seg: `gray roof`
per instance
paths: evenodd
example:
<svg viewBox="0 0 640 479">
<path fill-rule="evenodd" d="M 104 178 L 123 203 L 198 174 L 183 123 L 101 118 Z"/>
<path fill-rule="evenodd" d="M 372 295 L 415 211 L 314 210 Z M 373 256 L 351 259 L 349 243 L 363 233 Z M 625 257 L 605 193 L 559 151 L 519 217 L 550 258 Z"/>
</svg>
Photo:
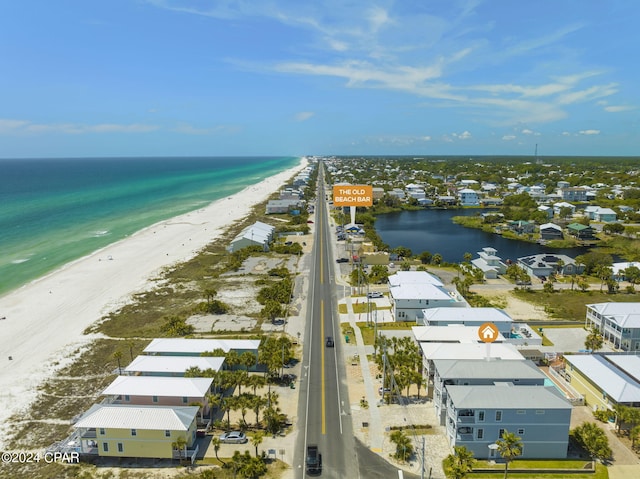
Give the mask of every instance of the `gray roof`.
<svg viewBox="0 0 640 479">
<path fill-rule="evenodd" d="M 447 386 L 447 392 L 457 410 L 463 408 L 474 409 L 571 409 L 572 405 L 560 396 L 555 387 L 535 386 L 515 386 L 506 384 L 498 385 L 464 386 Z"/>
<path fill-rule="evenodd" d="M 517 378 L 524 379 L 544 379 L 546 376 L 531 360 L 492 360 L 488 361 L 484 360 L 480 361 L 476 360 L 457 360 L 441 359 L 433 361 L 435 369 L 440 377 L 444 379 L 464 379 L 479 378 L 496 379 L 496 380 Z"/>
<path fill-rule="evenodd" d="M 577 369 L 609 397 L 617 403 L 623 403 L 640 402 L 640 384 L 627 374 L 620 370 L 603 356 L 595 354 L 588 355 L 566 355 L 565 360 L 571 365 Z"/>
<path fill-rule="evenodd" d="M 636 302 L 623 303 L 613 302 L 608 302 L 606 303 L 588 304 L 587 307 L 593 309 L 602 315 L 614 321 L 621 327 L 636 328 L 640 328 L 640 303 Z"/>
</svg>

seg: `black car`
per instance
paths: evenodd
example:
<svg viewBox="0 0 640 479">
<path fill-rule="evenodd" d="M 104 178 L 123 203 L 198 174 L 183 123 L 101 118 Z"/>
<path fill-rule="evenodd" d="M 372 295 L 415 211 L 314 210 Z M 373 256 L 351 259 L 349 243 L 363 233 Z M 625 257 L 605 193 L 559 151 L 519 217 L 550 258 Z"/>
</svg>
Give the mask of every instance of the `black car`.
<svg viewBox="0 0 640 479">
<path fill-rule="evenodd" d="M 347 258 L 340 258 L 336 259 L 336 262 L 339 263 L 348 263 L 349 261 L 349 259 Z"/>
<path fill-rule="evenodd" d="M 334 342 L 333 337 L 330 336 L 326 338 L 326 347 L 334 347 Z"/>
</svg>

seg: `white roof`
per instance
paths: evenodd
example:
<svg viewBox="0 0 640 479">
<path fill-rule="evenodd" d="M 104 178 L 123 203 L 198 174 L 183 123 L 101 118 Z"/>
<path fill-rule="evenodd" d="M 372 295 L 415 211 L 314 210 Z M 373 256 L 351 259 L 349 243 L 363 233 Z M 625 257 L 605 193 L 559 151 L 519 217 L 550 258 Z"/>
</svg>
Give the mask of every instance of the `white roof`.
<svg viewBox="0 0 640 479">
<path fill-rule="evenodd" d="M 587 377 L 592 382 L 616 402 L 621 403 L 640 402 L 640 384 L 628 375 L 624 373 L 603 357 L 599 355 L 588 354 L 590 355 L 565 355 L 565 359 Z"/>
<path fill-rule="evenodd" d="M 602 315 L 614 321 L 621 327 L 634 328 L 640 328 L 640 302 L 630 302 L 626 303 L 618 302 L 611 302 L 609 303 L 600 303 L 586 305 Z"/>
<path fill-rule="evenodd" d="M 514 345 L 507 343 L 494 343 L 489 345 L 482 343 L 426 343 L 422 342 L 420 346 L 422 350 L 424 358 L 428 360 L 445 359 L 476 359 L 497 358 L 505 360 L 524 360 L 525 358 L 520 353 Z"/>
<path fill-rule="evenodd" d="M 456 308 L 438 307 L 440 308 L 423 309 L 424 321 L 454 321 L 467 323 L 472 322 L 484 323 L 485 322 L 513 322 L 512 318 L 503 310 L 496 308 L 488 307 L 466 308 Z"/>
<path fill-rule="evenodd" d="M 546 410 L 553 409 L 572 409 L 572 405 L 558 394 L 557 390 L 553 387 L 519 385 L 517 386 L 503 384 L 497 385 L 455 386 L 447 386 L 447 392 L 455 408 L 459 409 L 463 408 L 476 409 L 542 409 Z"/>
<path fill-rule="evenodd" d="M 618 274 L 629 267 L 634 266 L 640 268 L 640 262 L 620 262 L 618 263 L 613 263 L 612 268 L 614 274 Z"/>
<path fill-rule="evenodd" d="M 471 194 L 469 193 L 477 194 L 477 192 L 475 190 L 467 188 L 466 188 L 459 190 L 458 194 Z"/>
<path fill-rule="evenodd" d="M 561 231 L 562 231 L 562 227 L 553 223 L 544 223 L 546 224 L 541 224 L 539 228 L 540 228 L 540 230 L 544 229 L 551 228 Z"/>
<path fill-rule="evenodd" d="M 441 379 L 469 379 L 473 378 L 492 379 L 499 381 L 519 379 L 534 379 L 543 381 L 546 376 L 531 360 L 507 360 L 493 359 L 489 361 L 473 359 L 466 359 L 464 360 L 434 360 L 434 367 Z"/>
<path fill-rule="evenodd" d="M 611 354 L 609 355 L 605 355 L 605 358 L 610 362 L 617 366 L 621 370 L 633 378 L 637 381 L 640 381 L 640 355 L 634 354 Z"/>
<path fill-rule="evenodd" d="M 441 287 L 436 286 L 432 284 L 408 284 L 406 285 L 400 285 L 390 288 L 390 293 L 393 299 L 397 300 L 401 299 L 410 300 L 416 299 L 417 300 L 438 300 L 443 301 L 447 300 L 454 301 L 456 300 L 445 290 Z"/>
<path fill-rule="evenodd" d="M 190 397 L 201 398 L 207 396 L 214 378 L 194 378 L 172 377 L 136 376 L 119 376 L 100 394 L 105 395 L 122 396 L 126 395 L 133 396 L 185 397 Z"/>
<path fill-rule="evenodd" d="M 464 343 L 474 343 L 481 342 L 478 332 L 478 327 L 456 324 L 444 326 L 416 326 L 412 327 L 414 337 L 417 342 Z M 496 341 L 501 342 L 506 338 L 500 333 Z"/>
<path fill-rule="evenodd" d="M 400 271 L 388 277 L 389 285 L 394 286 L 409 284 L 432 284 L 438 286 L 443 286 L 443 283 L 436 277 L 424 271 Z"/>
<path fill-rule="evenodd" d="M 199 412 L 199 406 L 168 407 L 158 406 L 103 405 L 97 404 L 92 407 L 74 424 L 74 428 L 107 428 L 153 430 L 187 431 Z"/>
<path fill-rule="evenodd" d="M 257 350 L 260 344 L 260 340 L 232 339 L 196 339 L 174 338 L 156 338 L 143 350 L 147 354 L 186 354 L 199 355 L 205 352 L 210 352 L 221 348 L 226 353 L 232 350 Z"/>
<path fill-rule="evenodd" d="M 168 374 L 177 373 L 183 373 L 188 369 L 192 367 L 197 367 L 202 370 L 211 369 L 218 371 L 221 369 L 224 362 L 224 358 L 218 357 L 178 356 L 150 356 L 142 355 L 136 357 L 124 370 L 130 373 L 135 373 L 139 372 Z"/>
</svg>

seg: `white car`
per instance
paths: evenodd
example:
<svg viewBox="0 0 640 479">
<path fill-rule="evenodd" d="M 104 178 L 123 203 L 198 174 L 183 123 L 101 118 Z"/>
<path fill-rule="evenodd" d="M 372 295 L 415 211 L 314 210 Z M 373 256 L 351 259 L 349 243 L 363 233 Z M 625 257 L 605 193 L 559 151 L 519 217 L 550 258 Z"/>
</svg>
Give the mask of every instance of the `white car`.
<svg viewBox="0 0 640 479">
<path fill-rule="evenodd" d="M 246 443 L 248 440 L 244 432 L 238 431 L 231 431 L 224 433 L 220 436 L 220 440 L 222 443 L 241 444 Z"/>
<path fill-rule="evenodd" d="M 368 298 L 383 298 L 384 296 L 382 292 L 369 292 L 367 295 Z"/>
</svg>

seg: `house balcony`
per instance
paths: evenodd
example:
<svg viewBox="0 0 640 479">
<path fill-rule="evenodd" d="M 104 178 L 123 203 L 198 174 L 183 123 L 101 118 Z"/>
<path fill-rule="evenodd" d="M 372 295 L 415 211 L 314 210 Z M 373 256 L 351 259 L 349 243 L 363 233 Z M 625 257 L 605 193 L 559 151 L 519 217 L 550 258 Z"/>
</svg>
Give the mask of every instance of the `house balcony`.
<svg viewBox="0 0 640 479">
<path fill-rule="evenodd" d="M 475 416 L 458 416 L 457 421 L 458 423 L 469 424 L 474 424 L 475 422 Z"/>
<path fill-rule="evenodd" d="M 473 441 L 474 439 L 474 437 L 472 433 L 468 434 L 456 434 L 456 441 L 458 442 L 462 441 L 467 442 Z"/>
</svg>

